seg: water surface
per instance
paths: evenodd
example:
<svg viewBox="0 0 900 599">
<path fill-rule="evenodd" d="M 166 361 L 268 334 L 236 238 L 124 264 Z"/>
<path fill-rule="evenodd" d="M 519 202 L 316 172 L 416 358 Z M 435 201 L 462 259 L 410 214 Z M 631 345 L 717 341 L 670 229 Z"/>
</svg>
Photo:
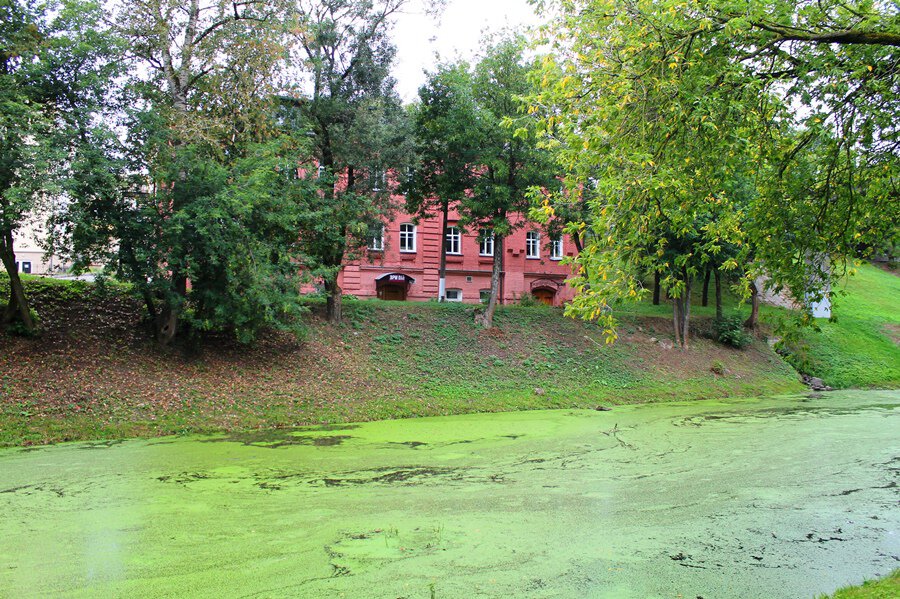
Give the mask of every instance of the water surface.
<svg viewBox="0 0 900 599">
<path fill-rule="evenodd" d="M 467 416 L 323 427 L 287 432 L 64 445 L 0 451 L 0 596 L 381 597 L 436 597 L 785 598 L 810 597 L 899 567 L 900 544 L 897 476 L 900 465 L 900 392 L 836 392 L 812 397 L 618 407 L 609 412 L 568 410 Z"/>
</svg>

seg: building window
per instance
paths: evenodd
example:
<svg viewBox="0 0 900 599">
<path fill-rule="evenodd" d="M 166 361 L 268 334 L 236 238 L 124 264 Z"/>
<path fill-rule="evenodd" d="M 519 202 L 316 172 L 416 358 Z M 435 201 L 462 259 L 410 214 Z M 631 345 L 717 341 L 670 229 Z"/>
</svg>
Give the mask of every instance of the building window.
<svg viewBox="0 0 900 599">
<path fill-rule="evenodd" d="M 458 255 L 461 254 L 461 239 L 460 230 L 456 227 L 448 227 L 445 242 L 445 250 L 447 254 L 454 254 Z"/>
<path fill-rule="evenodd" d="M 406 223 L 400 225 L 400 252 L 416 252 L 416 227 L 412 224 Z"/>
<path fill-rule="evenodd" d="M 368 245 L 368 249 L 371 251 L 384 251 L 384 229 L 383 225 L 376 225 L 369 228 Z"/>
<path fill-rule="evenodd" d="M 317 179 L 321 180 L 321 179 L 325 178 L 326 170 L 325 166 L 321 165 L 317 167 Z"/>
<path fill-rule="evenodd" d="M 446 301 L 451 302 L 462 302 L 463 297 L 461 289 L 447 289 L 445 292 L 445 297 Z"/>
<path fill-rule="evenodd" d="M 29 261 L 24 261 L 20 262 L 16 262 L 15 265 L 17 272 L 20 272 L 24 274 L 30 274 L 32 271 L 32 263 Z"/>
<path fill-rule="evenodd" d="M 482 240 L 480 243 L 479 256 L 493 256 L 494 252 L 494 239 L 493 234 L 489 234 L 486 230 L 482 230 L 481 233 Z"/>
<path fill-rule="evenodd" d="M 529 231 L 526 236 L 526 258 L 532 259 L 536 259 L 540 258 L 540 239 L 538 231 Z"/>
<path fill-rule="evenodd" d="M 561 260 L 563 256 L 563 245 L 561 235 L 560 237 L 552 238 L 550 244 L 550 260 Z"/>
<path fill-rule="evenodd" d="M 480 289 L 479 294 L 480 302 L 484 304 L 489 303 L 491 294 L 491 289 Z"/>
<path fill-rule="evenodd" d="M 386 189 L 386 172 L 384 169 L 376 168 L 371 170 L 371 182 L 373 191 L 378 192 Z"/>
</svg>

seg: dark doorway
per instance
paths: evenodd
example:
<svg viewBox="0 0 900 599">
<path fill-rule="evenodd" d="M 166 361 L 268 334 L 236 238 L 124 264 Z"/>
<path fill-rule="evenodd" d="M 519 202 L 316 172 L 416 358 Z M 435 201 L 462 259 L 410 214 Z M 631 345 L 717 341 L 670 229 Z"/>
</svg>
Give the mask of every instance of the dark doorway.
<svg viewBox="0 0 900 599">
<path fill-rule="evenodd" d="M 407 297 L 407 292 L 406 285 L 390 284 L 383 284 L 378 287 L 377 294 L 379 299 L 391 301 L 406 301 Z"/>
<path fill-rule="evenodd" d="M 532 294 L 535 299 L 540 302 L 550 306 L 554 305 L 555 292 L 548 289 L 541 288 L 533 290 Z"/>
</svg>

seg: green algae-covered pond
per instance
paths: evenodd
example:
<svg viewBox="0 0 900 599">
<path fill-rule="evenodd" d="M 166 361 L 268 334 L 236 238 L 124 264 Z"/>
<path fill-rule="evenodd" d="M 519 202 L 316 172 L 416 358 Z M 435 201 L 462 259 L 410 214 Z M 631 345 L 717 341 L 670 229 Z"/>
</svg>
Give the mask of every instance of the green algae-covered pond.
<svg viewBox="0 0 900 599">
<path fill-rule="evenodd" d="M 900 540 L 897 477 L 900 466 L 900 391 L 833 392 L 823 396 L 618 407 L 609 412 L 557 411 L 462 416 L 315 428 L 272 434 L 176 438 L 115 443 L 86 443 L 0 451 L 0 596 L 475 598 L 479 597 L 804 598 L 889 572 L 898 566 Z"/>
</svg>

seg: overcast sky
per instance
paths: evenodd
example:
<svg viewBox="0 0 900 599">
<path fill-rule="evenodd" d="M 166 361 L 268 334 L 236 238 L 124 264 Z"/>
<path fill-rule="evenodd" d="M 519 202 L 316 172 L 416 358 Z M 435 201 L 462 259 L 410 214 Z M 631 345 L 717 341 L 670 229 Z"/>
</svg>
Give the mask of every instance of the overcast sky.
<svg viewBox="0 0 900 599">
<path fill-rule="evenodd" d="M 394 75 L 398 81 L 397 89 L 405 103 L 416 99 L 418 88 L 425 81 L 424 70 L 431 70 L 438 60 L 449 61 L 459 57 L 470 61 L 479 54 L 481 38 L 486 31 L 497 31 L 507 27 L 522 29 L 527 26 L 539 24 L 539 20 L 527 0 L 447 0 L 447 6 L 443 13 L 436 19 L 419 10 L 420 3 L 413 3 L 413 7 L 399 17 L 393 33 L 397 48 L 397 58 L 394 68 Z"/>
</svg>

